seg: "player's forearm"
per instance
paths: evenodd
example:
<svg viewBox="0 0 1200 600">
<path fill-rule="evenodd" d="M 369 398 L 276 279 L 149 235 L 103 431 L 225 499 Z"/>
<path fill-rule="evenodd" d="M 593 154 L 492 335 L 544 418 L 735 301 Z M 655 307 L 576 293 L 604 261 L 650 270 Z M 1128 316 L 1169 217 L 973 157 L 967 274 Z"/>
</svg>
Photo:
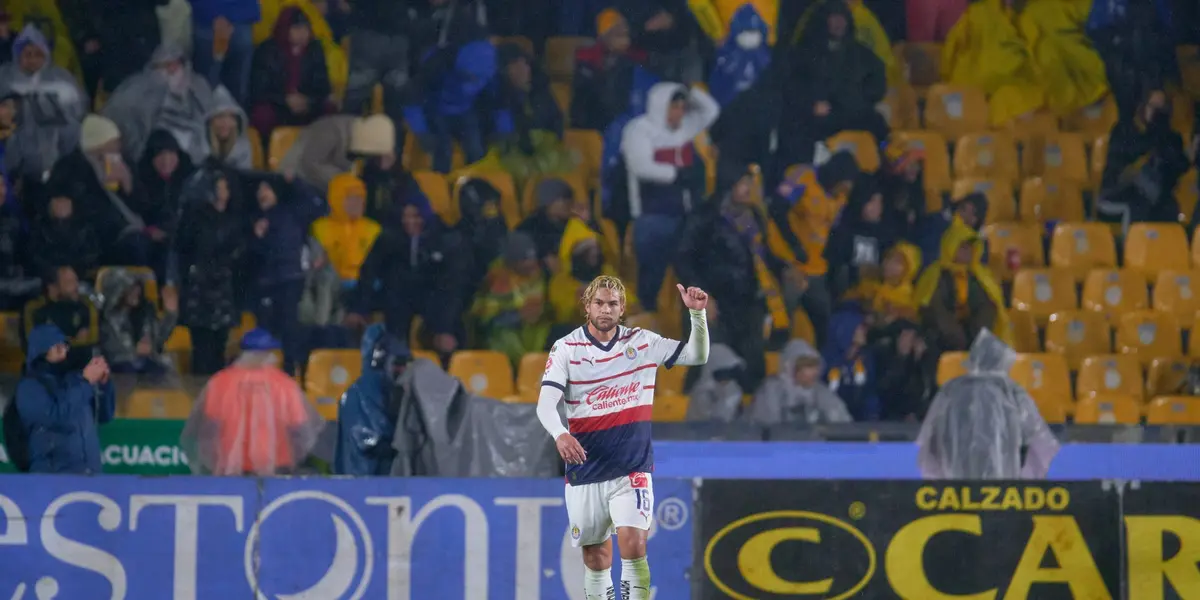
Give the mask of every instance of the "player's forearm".
<svg viewBox="0 0 1200 600">
<path fill-rule="evenodd" d="M 536 409 L 537 416 L 544 429 L 555 439 L 569 431 L 564 427 L 557 407 L 563 392 L 555 387 L 542 385 Z"/>
<path fill-rule="evenodd" d="M 697 366 L 706 364 L 709 355 L 710 345 L 707 327 L 707 318 L 705 310 L 689 310 L 691 326 L 691 331 L 687 342 L 680 353 L 674 364 L 689 366 Z"/>
</svg>

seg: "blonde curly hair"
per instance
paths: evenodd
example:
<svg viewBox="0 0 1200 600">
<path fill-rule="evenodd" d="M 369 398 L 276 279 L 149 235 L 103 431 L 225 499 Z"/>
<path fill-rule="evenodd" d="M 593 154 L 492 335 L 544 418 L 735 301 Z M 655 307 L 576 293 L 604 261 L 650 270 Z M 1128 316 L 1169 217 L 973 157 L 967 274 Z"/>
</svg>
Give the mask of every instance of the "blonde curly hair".
<svg viewBox="0 0 1200 600">
<path fill-rule="evenodd" d="M 600 289 L 607 289 L 619 297 L 622 310 L 626 302 L 626 288 L 620 278 L 608 275 L 600 275 L 591 281 L 584 291 L 581 300 L 586 315 L 587 307 L 594 299 L 597 293 Z"/>
</svg>

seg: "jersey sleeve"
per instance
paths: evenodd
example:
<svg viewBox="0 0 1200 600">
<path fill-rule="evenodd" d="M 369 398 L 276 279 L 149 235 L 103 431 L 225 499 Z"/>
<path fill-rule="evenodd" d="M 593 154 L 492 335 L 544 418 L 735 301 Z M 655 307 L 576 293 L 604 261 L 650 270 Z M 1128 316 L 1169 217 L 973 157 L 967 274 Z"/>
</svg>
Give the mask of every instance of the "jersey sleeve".
<svg viewBox="0 0 1200 600">
<path fill-rule="evenodd" d="M 545 387 L 551 387 L 557 389 L 565 394 L 567 390 L 568 377 L 569 352 L 565 343 L 559 342 L 553 345 L 547 359 L 541 385 Z"/>
<path fill-rule="evenodd" d="M 680 341 L 665 337 L 653 332 L 642 330 L 647 348 L 647 356 L 659 365 L 669 369 L 674 366 L 683 350 L 685 343 Z"/>
</svg>

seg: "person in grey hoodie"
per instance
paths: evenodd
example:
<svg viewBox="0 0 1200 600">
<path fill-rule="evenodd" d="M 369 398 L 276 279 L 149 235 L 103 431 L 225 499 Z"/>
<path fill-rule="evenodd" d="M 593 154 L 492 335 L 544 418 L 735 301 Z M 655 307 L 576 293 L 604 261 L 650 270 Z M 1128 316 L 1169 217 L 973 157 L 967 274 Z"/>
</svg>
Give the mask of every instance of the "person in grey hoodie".
<svg viewBox="0 0 1200 600">
<path fill-rule="evenodd" d="M 169 362 L 164 359 L 163 347 L 178 321 L 178 297 L 173 287 L 163 287 L 162 296 L 165 311 L 161 316 L 157 314 L 156 307 L 145 298 L 142 283 L 136 276 L 122 268 L 116 268 L 105 274 L 101 291 L 103 298 L 103 307 L 101 315 L 100 340 L 101 349 L 113 372 L 124 373 L 164 374 L 168 369 Z"/>
<path fill-rule="evenodd" d="M 248 119 L 245 113 L 225 87 L 221 86 L 214 89 L 212 106 L 206 116 L 207 132 L 202 141 L 201 151 L 204 156 L 231 168 L 249 170 L 253 168 L 253 153 L 250 140 L 247 134 Z"/>
<path fill-rule="evenodd" d="M 741 372 L 745 367 L 745 363 L 729 346 L 722 344 L 712 344 L 708 361 L 701 369 L 701 374 L 691 389 L 686 417 L 688 421 L 712 421 L 726 423 L 734 421 L 741 415 L 743 391 L 738 382 Z"/>
<path fill-rule="evenodd" d="M 794 339 L 785 346 L 781 353 L 778 373 L 766 379 L 756 394 L 750 409 L 750 418 L 759 425 L 841 423 L 850 422 L 852 418 L 844 402 L 820 381 L 824 361 L 806 340 Z"/>
</svg>

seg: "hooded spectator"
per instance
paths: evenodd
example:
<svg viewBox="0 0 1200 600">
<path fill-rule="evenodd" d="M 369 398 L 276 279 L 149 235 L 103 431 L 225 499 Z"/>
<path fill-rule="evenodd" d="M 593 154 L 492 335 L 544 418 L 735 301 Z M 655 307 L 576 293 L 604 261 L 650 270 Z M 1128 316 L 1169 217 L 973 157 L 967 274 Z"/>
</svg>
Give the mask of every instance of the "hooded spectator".
<svg viewBox="0 0 1200 600">
<path fill-rule="evenodd" d="M 139 162 L 137 172 L 143 193 L 138 197 L 139 203 L 130 207 L 142 217 L 146 225 L 145 233 L 150 242 L 149 257 L 159 278 L 165 280 L 167 256 L 171 249 L 183 211 L 185 188 L 195 170 L 190 158 L 182 151 L 173 135 L 163 130 L 157 130 L 151 133 L 145 151 Z"/>
<path fill-rule="evenodd" d="M 561 240 L 557 256 L 558 272 L 553 275 L 549 282 L 548 295 L 555 332 L 561 331 L 564 335 L 585 322 L 581 299 L 588 284 L 600 275 L 617 276 L 615 268 L 605 260 L 600 235 L 580 218 L 572 217 L 568 222 Z M 633 293 L 626 291 L 626 316 L 640 311 L 638 300 Z M 562 336 L 555 336 L 552 332 L 551 339 L 557 339 Z"/>
<path fill-rule="evenodd" d="M 111 93 L 126 79 L 139 71 L 162 41 L 161 28 L 156 8 L 167 4 L 167 0 L 59 0 L 60 8 L 74 39 L 76 49 L 80 51 L 88 90 L 95 90 L 96 78 L 105 92 Z M 99 67 L 89 74 L 89 62 Z"/>
<path fill-rule="evenodd" d="M 768 27 L 753 5 L 748 3 L 741 6 L 735 13 L 729 25 L 729 30 L 726 38 L 718 50 L 715 65 L 709 78 L 708 87 L 715 100 L 724 107 L 742 93 L 751 88 L 755 82 L 769 67 L 771 60 L 771 51 L 767 44 L 769 35 Z"/>
<path fill-rule="evenodd" d="M 214 108 L 213 90 L 202 76 L 194 72 L 179 48 L 163 44 L 155 51 L 145 71 L 129 78 L 115 90 L 101 113 L 117 124 L 121 133 L 123 155 L 127 157 L 141 157 L 150 134 L 155 129 L 163 129 L 175 136 L 181 147 L 196 163 L 204 159 L 206 150 L 207 118 Z"/>
<path fill-rule="evenodd" d="M 925 215 L 927 204 L 924 182 L 924 165 L 925 153 L 923 149 L 902 141 L 889 141 L 884 148 L 885 164 L 880 176 L 880 187 L 883 192 L 885 205 L 884 220 L 892 231 L 895 238 L 912 240 L 916 238 L 918 220 Z"/>
<path fill-rule="evenodd" d="M 918 275 L 922 266 L 920 250 L 908 243 L 899 242 L 885 253 L 881 269 L 881 277 L 878 287 L 872 292 L 869 304 L 875 326 L 886 326 L 898 319 L 916 321 L 918 317 L 914 294 L 913 282 Z"/>
<path fill-rule="evenodd" d="M 784 82 L 784 99 L 797 110 L 786 112 L 779 133 L 781 155 L 790 163 L 812 163 L 815 144 L 843 130 L 863 130 L 872 133 L 877 140 L 886 139 L 888 131 L 886 122 L 874 107 L 886 96 L 887 83 L 884 65 L 874 53 L 855 39 L 855 26 L 849 6 L 844 1 L 827 1 L 816 10 L 799 44 L 790 51 L 790 76 Z"/>
<path fill-rule="evenodd" d="M 390 474 L 392 462 L 397 454 L 392 443 L 398 417 L 398 408 L 391 400 L 394 389 L 412 358 L 407 344 L 388 333 L 383 325 L 377 324 L 368 328 L 361 341 L 362 373 L 342 397 L 338 411 L 338 432 L 333 471 L 338 475 L 355 476 L 386 476 Z"/>
<path fill-rule="evenodd" d="M 160 317 L 155 306 L 145 298 L 142 282 L 124 269 L 116 268 L 106 273 L 101 291 L 104 299 L 104 306 L 101 318 L 100 347 L 113 372 L 155 375 L 165 374 L 171 367 L 170 360 L 164 356 L 163 347 L 173 331 L 178 319 L 178 297 L 174 287 L 164 287 L 162 295 L 164 312 Z"/>
<path fill-rule="evenodd" d="M 181 230 L 176 244 L 183 280 L 184 300 L 182 323 L 189 328 L 192 340 L 192 374 L 211 375 L 223 367 L 229 330 L 240 322 L 240 312 L 235 300 L 235 272 L 245 252 L 247 237 L 242 221 L 235 209 L 234 195 L 239 189 L 219 171 L 204 171 L 198 174 L 189 188 L 192 197 L 186 214 L 188 226 Z"/>
<path fill-rule="evenodd" d="M 625 114 L 630 109 L 630 97 L 638 71 L 645 71 L 640 66 L 646 59 L 645 53 L 631 46 L 629 25 L 618 11 L 610 8 L 600 12 L 596 19 L 597 43 L 575 50 L 575 69 L 572 79 L 573 90 L 570 111 L 570 122 L 573 128 L 603 130 L 619 116 Z"/>
<path fill-rule="evenodd" d="M 575 160 L 562 143 L 563 117 L 558 105 L 550 91 L 548 79 L 534 61 L 518 45 L 508 44 L 499 48 L 499 61 L 500 69 L 496 87 L 496 104 L 493 123 L 496 149 L 500 152 L 501 165 L 512 175 L 519 186 L 538 174 L 568 173 L 574 170 Z"/>
<path fill-rule="evenodd" d="M 224 85 L 239 103 L 245 102 L 249 93 L 249 83 L 254 52 L 253 27 L 261 18 L 262 12 L 258 3 L 235 0 L 191 0 L 193 23 L 193 57 L 196 73 L 205 78 L 211 87 Z"/>
<path fill-rule="evenodd" d="M 659 83 L 649 91 L 646 114 L 629 122 L 622 135 L 621 148 L 628 174 L 630 213 L 635 221 L 633 239 L 638 265 L 637 293 L 650 311 L 656 310 L 657 296 L 673 253 L 674 241 L 687 214 L 701 203 L 705 192 L 705 167 L 695 150 L 693 139 L 709 127 L 719 116 L 719 105 L 701 89 L 690 89 L 675 83 Z"/>
<path fill-rule="evenodd" d="M 825 378 L 826 385 L 843 400 L 856 421 L 877 421 L 882 413 L 880 398 L 877 393 L 877 379 L 876 360 L 868 341 L 868 325 L 864 314 L 857 306 L 849 306 L 834 313 L 830 319 L 825 344 L 821 353 L 826 365 Z"/>
<path fill-rule="evenodd" d="M 50 199 L 47 214 L 40 218 L 33 229 L 28 248 L 32 263 L 38 273 L 46 273 L 61 265 L 71 265 L 77 273 L 91 279 L 100 265 L 101 245 L 94 228 L 90 223 L 74 214 L 73 200 L 69 196 L 57 195 Z"/>
<path fill-rule="evenodd" d="M 868 7 L 862 0 L 821 0 L 809 6 L 802 17 L 792 41 L 801 45 L 806 44 L 805 35 L 814 34 L 821 35 L 820 31 L 825 29 L 825 25 L 813 19 L 813 15 L 821 15 L 827 2 L 842 2 L 848 8 L 854 28 L 854 38 L 862 46 L 872 51 L 880 60 L 883 65 L 889 84 L 897 84 L 906 81 L 905 74 L 896 60 L 888 33 L 873 9 Z"/>
<path fill-rule="evenodd" d="M 1149 2 L 1097 0 L 1093 2 L 1085 26 L 1087 36 L 1104 63 L 1106 76 L 1120 115 L 1126 115 L 1136 111 L 1142 90 L 1159 86 L 1170 77 L 1172 69 L 1176 66 L 1175 37 L 1172 29 L 1173 13 L 1171 3 L 1164 0 Z M 1180 18 L 1177 23 L 1188 23 L 1187 18 Z"/>
<path fill-rule="evenodd" d="M 916 238 L 921 251 L 925 266 L 935 263 L 939 259 L 943 244 L 944 236 L 954 221 L 958 221 L 978 233 L 986 222 L 989 205 L 986 195 L 982 193 L 972 193 L 952 203 L 945 211 L 930 215 L 921 220 Z"/>
<path fill-rule="evenodd" d="M 852 418 L 842 399 L 828 388 L 821 379 L 824 364 L 819 354 L 804 340 L 796 339 L 789 342 L 780 353 L 779 373 L 766 379 L 755 395 L 749 410 L 749 416 L 755 423 L 766 426 L 789 424 L 809 425 L 850 422 Z"/>
<path fill-rule="evenodd" d="M 345 115 L 330 115 L 316 120 L 304 130 L 283 158 L 279 168 L 281 172 L 294 172 L 301 180 L 318 189 L 327 189 L 335 176 L 353 170 L 355 158 L 395 156 L 396 144 L 396 132 L 393 122 L 385 115 L 375 115 L 363 118 Z"/>
<path fill-rule="evenodd" d="M 538 208 L 536 212 L 525 219 L 517 229 L 533 238 L 538 256 L 549 272 L 553 273 L 559 270 L 558 260 L 560 244 L 567 223 L 571 215 L 571 206 L 574 201 L 573 189 L 561 179 L 547 178 L 539 182 L 535 192 Z"/>
<path fill-rule="evenodd" d="M 873 343 L 880 373 L 877 385 L 880 397 L 887 400 L 883 403 L 881 418 L 886 421 L 918 422 L 923 419 L 937 385 L 936 373 L 938 358 L 927 346 L 916 323 L 909 320 L 898 320 L 882 330 Z"/>
<path fill-rule="evenodd" d="M 975 0 L 970 3 L 961 19 L 951 29 L 942 47 L 941 62 L 941 79 L 949 83 L 977 87 L 989 97 L 988 115 L 990 124 L 999 127 L 1045 106 L 1045 89 L 1038 81 L 1037 68 L 1030 50 L 1018 27 L 1018 13 L 1013 7 L 1013 0 Z M 947 98 L 947 111 L 954 111 L 955 98 Z M 959 100 L 958 111 L 962 108 Z M 1078 38 L 1083 39 L 1080 31 Z"/>
<path fill-rule="evenodd" d="M 496 49 L 488 40 L 480 38 L 437 49 L 418 67 L 417 77 L 412 83 L 413 97 L 403 110 L 409 130 L 417 136 L 423 149 L 433 156 L 433 170 L 447 174 L 452 166 L 452 153 L 454 141 L 460 145 L 468 165 L 480 160 L 485 156 L 484 130 L 481 120 L 481 97 L 496 75 L 497 63 Z"/>
<path fill-rule="evenodd" d="M 234 169 L 247 170 L 253 168 L 253 151 L 250 139 L 247 133 L 248 120 L 245 114 L 225 88 L 219 87 L 213 92 L 213 105 L 207 116 L 207 134 L 203 139 L 204 143 L 203 152 L 206 157 Z"/>
<path fill-rule="evenodd" d="M 43 276 L 44 294 L 26 304 L 23 310 L 22 331 L 27 348 L 26 355 L 31 358 L 37 357 L 30 350 L 33 343 L 33 331 L 39 326 L 48 324 L 56 326 L 59 331 L 70 332 L 69 339 L 71 347 L 68 353 L 66 364 L 70 369 L 82 369 L 93 358 L 95 347 L 99 340 L 99 321 L 97 309 L 87 298 L 80 295 L 78 276 L 70 266 L 59 266 L 46 272 Z"/>
<path fill-rule="evenodd" d="M 981 262 L 984 248 L 978 233 L 956 218 L 950 225 L 943 237 L 940 257 L 922 273 L 917 282 L 914 297 L 921 312 L 921 319 L 926 339 L 933 343 L 938 353 L 950 351 L 965 351 L 972 339 L 985 329 L 1008 332 L 1008 320 L 1001 288 L 991 273 Z"/>
<path fill-rule="evenodd" d="M 484 179 L 476 178 L 468 181 L 459 190 L 459 221 L 455 227 L 465 247 L 464 259 L 469 259 L 470 264 L 464 270 L 469 288 L 468 295 L 473 294 L 478 282 L 482 281 L 493 261 L 501 255 L 508 230 L 500 209 L 501 195 L 493 186 Z"/>
<path fill-rule="evenodd" d="M 878 285 L 883 252 L 891 245 L 891 228 L 883 221 L 884 213 L 883 195 L 871 175 L 861 174 L 856 180 L 838 222 L 832 230 L 824 250 L 825 258 L 829 265 L 828 282 L 831 295 L 835 300 L 862 298 L 865 292 L 858 287 L 872 288 Z M 866 297 L 870 297 L 870 291 L 865 291 Z"/>
<path fill-rule="evenodd" d="M 81 65 L 68 27 L 57 5 L 57 0 L 23 0 L 7 3 L 15 27 L 20 31 L 31 24 L 40 31 L 47 41 L 53 62 L 67 71 L 78 81 L 83 81 Z"/>
<path fill-rule="evenodd" d="M 381 230 L 379 223 L 364 216 L 366 188 L 362 181 L 351 174 L 343 174 L 334 178 L 329 187 L 327 198 L 330 209 L 330 214 L 315 221 L 312 226 L 312 235 L 321 246 L 343 284 L 353 286 L 358 281 L 360 269 Z"/>
<path fill-rule="evenodd" d="M 657 0 L 618 0 L 612 4 L 629 23 L 633 45 L 650 53 L 649 62 L 654 65 L 654 69 L 668 78 L 680 81 L 696 81 L 702 78 L 700 59 L 693 38 L 693 30 L 688 24 L 686 10 L 682 3 L 664 2 Z"/>
<path fill-rule="evenodd" d="M 68 339 L 56 325 L 46 324 L 34 328 L 29 334 L 25 374 L 18 385 L 16 400 L 21 423 L 26 432 L 31 462 L 30 473 L 47 473 L 100 474 L 102 470 L 101 451 L 97 426 L 113 419 L 115 409 L 114 389 L 109 380 L 109 369 L 102 358 L 91 359 L 82 369 L 72 366 L 68 358 Z"/>
<path fill-rule="evenodd" d="M 59 158 L 71 152 L 78 143 L 81 123 L 88 110 L 89 99 L 69 72 L 49 62 L 50 50 L 46 39 L 36 27 L 28 24 L 13 44 L 13 62 L 0 66 L 0 98 L 16 97 L 20 99 L 17 126 L 6 145 L 5 166 L 11 176 L 24 178 L 40 183 Z"/>
<path fill-rule="evenodd" d="M 1097 215 L 1100 220 L 1111 222 L 1121 222 L 1126 230 L 1131 222 L 1169 222 L 1178 220 L 1179 206 L 1174 194 L 1177 183 L 1190 166 L 1181 135 L 1172 129 L 1170 108 L 1166 94 L 1160 90 L 1154 90 L 1147 95 L 1137 112 L 1124 118 L 1116 124 L 1110 133 L 1107 158 L 1101 180 L 1100 197 L 1097 206 Z"/>
<path fill-rule="evenodd" d="M 356 0 L 349 16 L 349 28 L 354 41 L 349 52 L 349 76 L 343 104 L 349 114 L 367 114 L 376 84 L 383 85 L 385 114 L 394 120 L 401 120 L 403 113 L 402 96 L 409 79 L 410 64 L 415 53 L 411 43 L 410 17 L 407 5 L 389 0 Z"/>
<path fill-rule="evenodd" d="M 397 209 L 397 222 L 386 222 L 362 266 L 348 319 L 351 325 L 362 325 L 372 310 L 383 310 L 388 331 L 409 333 L 414 316 L 421 316 L 426 332 L 432 335 L 433 348 L 446 355 L 458 348 L 457 332 L 463 304 L 463 271 L 465 267 L 456 238 L 446 228 L 423 195 L 413 194 L 406 197 Z"/>
<path fill-rule="evenodd" d="M 1110 94 L 1104 63 L 1085 33 L 1086 16 L 1079 3 L 1039 0 L 1021 2 L 1018 25 L 1033 61 L 1038 80 L 1045 89 L 1046 108 L 1058 115 L 1071 114 L 1099 102 Z M 1163 49 L 1163 41 L 1149 42 Z M 1175 55 L 1170 51 L 1165 57 L 1169 62 Z"/>
<path fill-rule="evenodd" d="M 97 115 L 88 115 L 82 124 L 79 148 L 58 160 L 51 172 L 47 186 L 49 197 L 65 196 L 74 200 L 74 215 L 94 227 L 101 243 L 103 263 L 110 264 L 143 266 L 149 264 L 149 238 L 146 231 L 146 222 L 134 208 L 148 204 L 144 197 L 145 192 L 121 154 L 122 140 L 120 131 L 112 121 Z"/>
<path fill-rule="evenodd" d="M 486 276 L 471 311 L 483 328 L 484 347 L 505 354 L 516 367 L 525 353 L 542 351 L 546 345 L 550 325 L 545 274 L 540 264 L 535 242 L 528 234 L 514 231 L 506 242 L 502 259 L 493 263 Z"/>
<path fill-rule="evenodd" d="M 252 122 L 264 140 L 269 139 L 273 129 L 278 126 L 306 126 L 328 111 L 332 90 L 327 71 L 325 56 L 320 42 L 314 39 L 311 26 L 301 10 L 295 6 L 284 8 L 276 22 L 272 38 L 262 43 L 255 52 L 250 91 Z"/>
<path fill-rule="evenodd" d="M 690 390 L 686 420 L 696 422 L 709 422 L 730 423 L 738 419 L 742 412 L 743 391 L 738 382 L 743 379 L 744 362 L 726 345 L 718 343 L 711 346 L 707 363 L 699 369 L 701 374 Z"/>
</svg>

